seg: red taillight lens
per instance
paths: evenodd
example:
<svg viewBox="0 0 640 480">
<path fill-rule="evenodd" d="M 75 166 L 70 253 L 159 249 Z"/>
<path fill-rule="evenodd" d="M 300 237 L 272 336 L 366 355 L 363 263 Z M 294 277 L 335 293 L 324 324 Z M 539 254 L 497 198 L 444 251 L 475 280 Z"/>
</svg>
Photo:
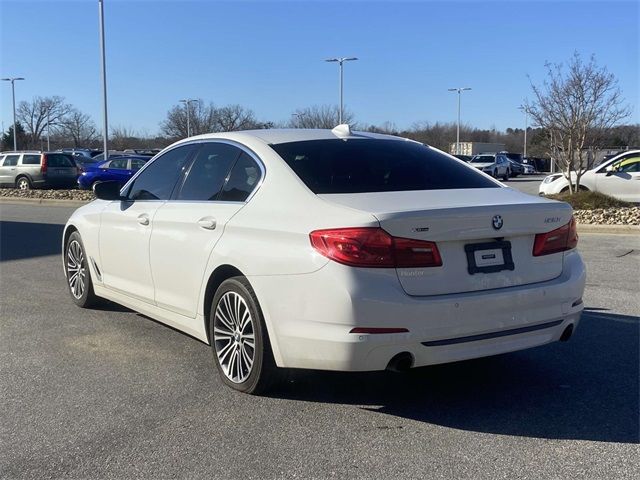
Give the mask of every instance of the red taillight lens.
<svg viewBox="0 0 640 480">
<path fill-rule="evenodd" d="M 571 221 L 567 224 L 550 232 L 535 235 L 533 251 L 533 256 L 541 256 L 564 251 L 572 249 L 576 247 L 578 243 L 578 239 L 577 228 L 575 218 L 572 217 Z"/>
<path fill-rule="evenodd" d="M 441 258 L 435 243 L 410 239 L 393 237 L 381 228 L 343 228 L 339 229 L 318 230 L 310 233 L 310 238 L 312 246 L 326 257 L 343 264 L 361 267 L 390 268 L 433 267 L 442 265 Z"/>
<path fill-rule="evenodd" d="M 432 242 L 401 238 L 394 238 L 394 246 L 396 262 L 396 267 L 400 268 L 423 267 L 433 267 L 442 265 L 441 258 L 436 244 Z"/>
<path fill-rule="evenodd" d="M 44 174 L 47 172 L 48 165 L 47 164 L 47 156 L 46 154 L 42 154 L 41 161 L 41 173 Z"/>
<path fill-rule="evenodd" d="M 323 255 L 340 263 L 348 265 L 366 267 L 394 267 L 393 248 L 392 237 L 382 229 L 376 228 L 345 228 L 341 229 L 318 230 L 310 233 L 311 245 Z"/>
</svg>

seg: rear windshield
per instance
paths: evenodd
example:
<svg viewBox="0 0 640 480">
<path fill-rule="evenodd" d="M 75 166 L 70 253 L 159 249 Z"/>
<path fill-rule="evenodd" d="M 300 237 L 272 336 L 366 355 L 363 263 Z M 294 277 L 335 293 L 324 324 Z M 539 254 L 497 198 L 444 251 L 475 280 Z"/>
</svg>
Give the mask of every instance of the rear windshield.
<svg viewBox="0 0 640 480">
<path fill-rule="evenodd" d="M 377 139 L 354 139 L 346 140 L 314 140 L 271 145 L 307 186 L 311 190 L 317 194 L 352 193 L 398 191 L 482 188 L 499 187 L 495 183 L 474 170 L 438 151 L 415 142 Z"/>
<path fill-rule="evenodd" d="M 69 156 L 65 154 L 47 154 L 47 167 L 75 167 L 75 163 L 73 159 Z"/>
</svg>

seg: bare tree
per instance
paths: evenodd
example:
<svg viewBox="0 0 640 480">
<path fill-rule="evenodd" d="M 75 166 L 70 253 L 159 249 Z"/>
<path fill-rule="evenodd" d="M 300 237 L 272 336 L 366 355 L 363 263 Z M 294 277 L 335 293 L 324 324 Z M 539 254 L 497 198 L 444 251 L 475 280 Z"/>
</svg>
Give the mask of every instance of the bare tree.
<svg viewBox="0 0 640 480">
<path fill-rule="evenodd" d="M 339 107 L 330 105 L 313 106 L 299 109 L 294 112 L 288 126 L 294 128 L 310 128 L 331 129 L 338 125 L 339 119 Z M 346 109 L 343 113 L 343 123 L 353 124 L 354 120 L 354 114 Z"/>
<path fill-rule="evenodd" d="M 97 128 L 91 117 L 74 108 L 67 115 L 60 120 L 59 129 L 63 136 L 73 141 L 73 147 L 86 146 L 93 142 L 98 136 Z"/>
<path fill-rule="evenodd" d="M 184 105 L 176 105 L 169 110 L 166 118 L 160 125 L 162 133 L 171 138 L 185 138 L 189 135 L 187 125 L 189 124 L 191 135 L 197 135 L 216 131 L 216 113 L 217 109 L 213 103 L 206 104 L 200 99 L 196 102 L 190 102 Z M 187 122 L 187 114 L 189 118 Z"/>
<path fill-rule="evenodd" d="M 597 147 L 609 130 L 630 114 L 630 108 L 625 106 L 617 80 L 606 68 L 597 66 L 594 55 L 586 64 L 576 51 L 570 61 L 566 72 L 562 64 L 547 64 L 547 78 L 542 85 L 531 85 L 536 100 L 526 106 L 527 111 L 536 123 L 546 131 L 549 151 L 552 158 L 559 163 L 569 184 L 569 190 L 571 194 L 580 188 L 580 180 L 584 172 L 592 166 L 594 155 L 590 151 Z"/>
<path fill-rule="evenodd" d="M 23 126 L 29 138 L 29 147 L 33 148 L 38 146 L 42 135 L 48 126 L 55 128 L 60 125 L 63 120 L 72 110 L 72 106 L 65 103 L 64 98 L 59 96 L 47 97 L 36 96 L 32 101 L 22 101 L 18 106 L 16 114 L 19 121 Z"/>
<path fill-rule="evenodd" d="M 138 134 L 130 127 L 120 125 L 118 126 L 112 126 L 110 134 L 110 142 L 111 146 L 116 150 L 123 150 L 126 148 L 130 148 L 133 143 L 138 141 Z"/>
<path fill-rule="evenodd" d="M 260 124 L 256 119 L 253 111 L 236 104 L 223 107 L 215 110 L 215 131 L 233 131 L 260 128 L 264 128 L 264 124 Z"/>
</svg>

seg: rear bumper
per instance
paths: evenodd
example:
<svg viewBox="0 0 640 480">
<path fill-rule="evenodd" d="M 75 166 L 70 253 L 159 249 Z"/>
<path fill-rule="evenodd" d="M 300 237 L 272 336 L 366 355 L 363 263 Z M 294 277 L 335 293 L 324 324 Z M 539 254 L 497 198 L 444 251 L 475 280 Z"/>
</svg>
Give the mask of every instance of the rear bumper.
<svg viewBox="0 0 640 480">
<path fill-rule="evenodd" d="M 265 314 L 278 366 L 284 367 L 350 371 L 384 370 L 397 353 L 409 352 L 413 358 L 413 366 L 422 366 L 494 355 L 542 345 L 558 340 L 569 325 L 577 328 L 583 306 L 581 301 L 586 277 L 584 265 L 578 253 L 574 251 L 565 254 L 563 273 L 555 280 L 529 285 L 478 292 L 427 297 L 411 297 L 404 293 L 394 272 L 383 269 L 355 269 L 330 262 L 323 268 L 311 274 L 262 277 L 249 277 Z M 349 334 L 353 327 L 392 327 L 407 328 L 407 333 L 385 334 Z"/>
</svg>

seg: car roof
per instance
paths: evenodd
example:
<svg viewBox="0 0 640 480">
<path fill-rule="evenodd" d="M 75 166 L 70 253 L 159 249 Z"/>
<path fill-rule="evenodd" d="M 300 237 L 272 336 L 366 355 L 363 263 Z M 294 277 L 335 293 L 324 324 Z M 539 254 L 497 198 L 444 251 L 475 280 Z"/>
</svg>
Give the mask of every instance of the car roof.
<svg viewBox="0 0 640 480">
<path fill-rule="evenodd" d="M 8 151 L 0 152 L 0 155 L 19 154 L 24 154 L 22 153 L 29 154 L 39 154 L 44 152 L 37 150 L 20 150 L 18 151 Z"/>
<path fill-rule="evenodd" d="M 251 139 L 259 139 L 268 144 L 278 144 L 302 141 L 340 139 L 382 139 L 404 141 L 411 141 L 407 139 L 395 136 L 367 132 L 351 131 L 349 135 L 342 135 L 330 129 L 259 129 L 231 132 L 205 134 L 185 139 L 184 141 L 215 139 L 234 139 L 240 142 Z"/>
</svg>

